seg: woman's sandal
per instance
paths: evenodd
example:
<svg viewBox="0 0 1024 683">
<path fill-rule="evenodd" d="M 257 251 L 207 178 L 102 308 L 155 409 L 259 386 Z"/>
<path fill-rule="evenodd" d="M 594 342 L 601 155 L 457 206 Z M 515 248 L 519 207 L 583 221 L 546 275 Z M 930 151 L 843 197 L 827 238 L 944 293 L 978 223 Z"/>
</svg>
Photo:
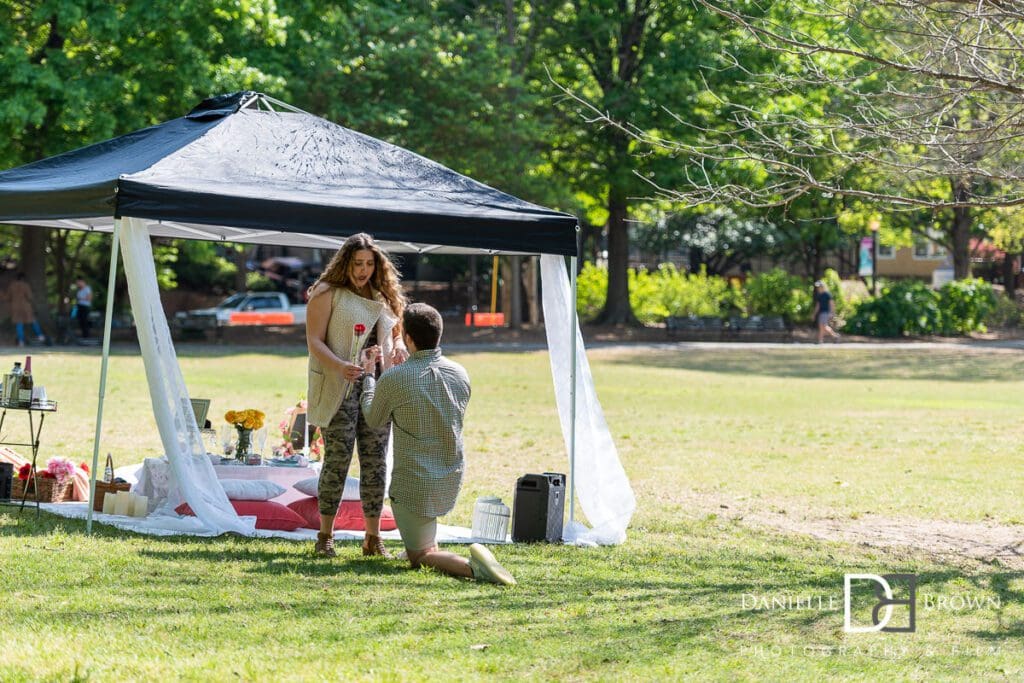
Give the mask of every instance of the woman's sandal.
<svg viewBox="0 0 1024 683">
<path fill-rule="evenodd" d="M 381 556 L 390 559 L 391 555 L 384 545 L 379 535 L 366 534 L 362 546 L 362 554 L 365 556 Z"/>
<path fill-rule="evenodd" d="M 329 534 L 318 533 L 314 551 L 315 555 L 323 557 L 332 558 L 336 557 L 336 552 L 334 546 L 333 532 Z"/>
</svg>

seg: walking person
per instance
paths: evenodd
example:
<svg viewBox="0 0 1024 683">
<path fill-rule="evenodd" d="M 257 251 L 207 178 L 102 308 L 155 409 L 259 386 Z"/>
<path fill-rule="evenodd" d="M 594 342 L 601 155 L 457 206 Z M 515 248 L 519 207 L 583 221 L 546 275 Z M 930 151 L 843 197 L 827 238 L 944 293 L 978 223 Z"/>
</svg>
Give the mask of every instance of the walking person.
<svg viewBox="0 0 1024 683">
<path fill-rule="evenodd" d="M 25 330 L 25 325 L 30 325 L 37 341 L 43 344 L 46 340 L 34 314 L 32 290 L 26 280 L 24 272 L 18 272 L 15 281 L 9 285 L 6 295 L 10 308 L 10 314 L 15 326 L 17 345 L 22 348 L 26 345 Z"/>
<path fill-rule="evenodd" d="M 375 357 L 380 348 L 369 348 L 362 361 L 364 374 L 361 405 L 367 423 L 372 429 L 393 422 L 395 427 L 394 466 L 389 494 L 396 523 L 412 567 L 428 566 L 450 575 L 512 586 L 516 581 L 487 548 L 479 544 L 470 545 L 470 559 L 454 553 L 439 550 L 436 542 L 437 518 L 447 514 L 454 508 L 461 486 L 465 466 L 462 434 L 463 422 L 471 391 L 468 374 L 462 366 L 444 357 L 439 346 L 443 326 L 440 314 L 429 305 L 417 303 L 405 308 L 402 325 L 404 342 L 411 354 L 406 362 L 383 373 L 377 382 L 374 377 Z"/>
<path fill-rule="evenodd" d="M 812 316 L 817 326 L 817 344 L 823 343 L 826 332 L 832 338 L 838 340 L 841 336 L 829 325 L 834 313 L 834 300 L 823 281 L 819 280 L 814 282 L 814 308 Z"/>
<path fill-rule="evenodd" d="M 88 339 L 90 334 L 90 316 L 93 297 L 92 290 L 83 277 L 79 276 L 76 281 L 76 317 L 79 325 L 80 333 L 82 339 Z"/>
<path fill-rule="evenodd" d="M 314 550 L 319 556 L 334 557 L 333 527 L 353 453 L 353 447 L 357 444 L 360 470 L 360 495 L 365 523 L 364 555 L 388 555 L 380 538 L 380 520 L 386 484 L 386 456 L 390 431 L 389 422 L 369 427 L 359 408 L 363 369 L 357 362 L 360 350 L 369 346 L 380 346 L 382 366 L 385 370 L 404 361 L 408 354 L 398 326 L 406 303 L 397 271 L 385 252 L 365 232 L 348 237 L 309 292 L 306 335 L 309 354 L 308 422 L 320 428 L 326 444 L 318 487 L 318 502 L 321 524 Z"/>
</svg>

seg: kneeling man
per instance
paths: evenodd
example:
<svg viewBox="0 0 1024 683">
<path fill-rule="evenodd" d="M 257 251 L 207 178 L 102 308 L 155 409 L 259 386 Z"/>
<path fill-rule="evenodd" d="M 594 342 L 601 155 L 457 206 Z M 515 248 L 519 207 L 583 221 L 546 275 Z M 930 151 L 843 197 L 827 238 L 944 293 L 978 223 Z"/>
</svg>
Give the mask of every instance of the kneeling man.
<svg viewBox="0 0 1024 683">
<path fill-rule="evenodd" d="M 367 424 L 376 429 L 392 420 L 394 437 L 394 465 L 389 494 L 395 519 L 412 566 L 426 565 L 451 575 L 506 585 L 516 584 L 514 578 L 497 561 L 487 548 L 479 544 L 470 545 L 471 559 L 439 550 L 436 544 L 437 518 L 452 511 L 461 486 L 464 467 L 462 431 L 464 414 L 470 398 L 470 379 L 462 366 L 444 357 L 439 346 L 443 326 L 440 314 L 427 304 L 411 304 L 403 312 L 403 340 L 411 354 L 405 362 L 388 370 L 376 382 L 372 376 L 378 349 L 371 349 L 363 358 L 364 377 L 361 405 Z"/>
</svg>

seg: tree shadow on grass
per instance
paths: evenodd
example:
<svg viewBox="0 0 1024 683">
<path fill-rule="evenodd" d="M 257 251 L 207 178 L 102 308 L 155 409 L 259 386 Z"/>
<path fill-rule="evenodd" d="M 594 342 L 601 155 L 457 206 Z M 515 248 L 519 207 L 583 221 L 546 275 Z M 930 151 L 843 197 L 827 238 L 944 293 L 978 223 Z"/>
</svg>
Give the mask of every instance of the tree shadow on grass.
<svg viewBox="0 0 1024 683">
<path fill-rule="evenodd" d="M 358 543 L 336 545 L 339 557 L 332 559 L 313 556 L 311 543 L 293 542 L 295 551 L 287 551 L 260 547 L 266 539 L 245 539 L 238 537 L 232 547 L 223 548 L 223 539 L 208 539 L 211 543 L 221 545 L 217 548 L 187 549 L 162 548 L 158 549 L 140 549 L 137 554 L 143 558 L 166 561 L 246 563 L 247 571 L 253 574 L 298 576 L 307 579 L 333 576 L 339 573 L 362 575 L 396 575 L 405 573 L 410 570 L 407 564 L 394 560 L 361 556 Z M 186 537 L 161 537 L 168 547 L 177 538 L 179 543 Z"/>
<path fill-rule="evenodd" d="M 983 587 L 983 583 L 988 583 L 988 589 L 995 593 L 999 600 L 999 606 L 996 610 L 997 614 L 996 628 L 982 631 L 972 631 L 971 635 L 991 641 L 1012 637 L 1018 642 L 1024 634 L 1024 619 L 1015 618 L 1007 612 L 1007 608 L 1018 607 L 1024 603 L 1024 572 L 1020 571 L 994 573 L 985 577 L 974 577 L 973 584 L 979 587 Z M 1020 587 L 1014 588 L 1013 583 Z"/>
<path fill-rule="evenodd" d="M 804 379 L 905 380 L 957 381 L 970 382 L 1016 379 L 1024 373 L 1024 354 L 1015 351 L 981 352 L 966 350 L 890 350 L 868 348 L 827 350 L 773 349 L 745 350 L 686 349 L 678 351 L 631 353 L 618 354 L 606 362 L 617 364 L 680 369 L 700 372 Z"/>
</svg>

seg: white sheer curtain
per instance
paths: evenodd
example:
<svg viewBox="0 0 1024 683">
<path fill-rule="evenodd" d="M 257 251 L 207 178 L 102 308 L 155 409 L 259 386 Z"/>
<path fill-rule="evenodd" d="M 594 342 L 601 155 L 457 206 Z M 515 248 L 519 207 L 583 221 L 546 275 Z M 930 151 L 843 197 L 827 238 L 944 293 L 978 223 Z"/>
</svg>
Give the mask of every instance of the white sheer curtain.
<svg viewBox="0 0 1024 683">
<path fill-rule="evenodd" d="M 571 417 L 570 375 L 571 371 L 572 335 L 576 335 L 577 372 L 576 377 L 576 455 L 573 475 L 575 491 L 582 509 L 592 529 L 578 523 L 564 531 L 565 542 L 581 544 L 620 544 L 626 539 L 625 531 L 636 508 L 635 497 L 621 463 L 595 391 L 593 380 L 579 328 L 573 323 L 570 284 L 563 256 L 541 255 L 544 317 L 557 406 L 567 451 L 570 447 Z"/>
<path fill-rule="evenodd" d="M 178 363 L 160 298 L 149 234 L 144 221 L 127 218 L 123 220 L 120 238 L 133 313 L 142 354 L 155 417 L 163 446 L 169 462 L 174 486 L 166 505 L 156 513 L 167 512 L 181 502 L 186 500 L 204 527 L 214 534 L 232 532 L 255 536 L 255 521 L 251 518 L 239 518 L 230 504 L 207 456 Z"/>
</svg>

